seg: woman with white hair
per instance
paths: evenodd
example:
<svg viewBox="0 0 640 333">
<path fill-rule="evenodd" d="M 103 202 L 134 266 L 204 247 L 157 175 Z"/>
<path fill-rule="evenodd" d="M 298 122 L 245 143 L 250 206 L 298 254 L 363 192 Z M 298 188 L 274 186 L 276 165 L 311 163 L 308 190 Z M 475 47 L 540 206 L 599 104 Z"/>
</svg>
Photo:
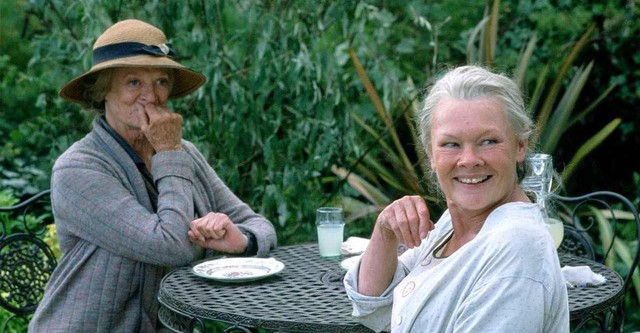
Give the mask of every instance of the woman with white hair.
<svg viewBox="0 0 640 333">
<path fill-rule="evenodd" d="M 430 89 L 418 118 L 418 126 L 433 174 L 448 207 L 436 224 L 431 222 L 428 206 L 420 196 L 407 196 L 392 203 L 379 214 L 368 246 L 360 261 L 349 270 L 344 281 L 347 293 L 353 304 L 353 317 L 375 331 L 408 332 L 569 332 L 569 315 L 567 293 L 555 248 L 538 206 L 531 202 L 519 184 L 524 174 L 522 166 L 528 151 L 529 138 L 534 126 L 525 109 L 520 90 L 511 79 L 476 66 L 463 66 L 449 71 Z M 398 258 L 398 247 L 401 243 L 410 248 Z"/>
</svg>

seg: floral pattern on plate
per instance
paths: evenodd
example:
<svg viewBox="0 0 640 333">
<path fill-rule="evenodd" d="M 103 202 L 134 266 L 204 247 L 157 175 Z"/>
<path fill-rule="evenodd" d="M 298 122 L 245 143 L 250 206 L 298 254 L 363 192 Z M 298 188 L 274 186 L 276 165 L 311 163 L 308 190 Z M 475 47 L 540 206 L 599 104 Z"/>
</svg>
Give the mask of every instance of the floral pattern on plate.
<svg viewBox="0 0 640 333">
<path fill-rule="evenodd" d="M 202 277 L 225 282 L 242 282 L 258 280 L 278 273 L 284 269 L 284 264 L 274 258 L 225 258 L 207 261 L 193 266 L 193 272 L 197 275 Z"/>
</svg>

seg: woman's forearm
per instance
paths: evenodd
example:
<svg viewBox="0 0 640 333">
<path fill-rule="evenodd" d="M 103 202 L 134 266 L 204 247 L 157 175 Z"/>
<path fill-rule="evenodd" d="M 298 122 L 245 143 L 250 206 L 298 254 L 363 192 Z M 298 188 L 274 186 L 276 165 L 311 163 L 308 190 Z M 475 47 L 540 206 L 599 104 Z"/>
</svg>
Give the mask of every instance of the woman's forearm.
<svg viewBox="0 0 640 333">
<path fill-rule="evenodd" d="M 361 260 L 358 277 L 358 293 L 369 296 L 380 296 L 385 289 L 389 286 L 393 279 L 398 263 L 398 241 L 393 235 L 386 237 L 380 229 L 378 224 L 376 225 L 369 244 Z"/>
</svg>

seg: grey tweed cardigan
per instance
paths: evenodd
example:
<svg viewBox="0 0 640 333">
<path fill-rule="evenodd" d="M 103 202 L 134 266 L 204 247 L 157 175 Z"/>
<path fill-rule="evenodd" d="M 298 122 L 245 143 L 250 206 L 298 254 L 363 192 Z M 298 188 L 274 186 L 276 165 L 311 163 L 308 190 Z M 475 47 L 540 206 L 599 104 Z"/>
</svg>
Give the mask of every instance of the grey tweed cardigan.
<svg viewBox="0 0 640 333">
<path fill-rule="evenodd" d="M 73 145 L 57 159 L 52 172 L 51 199 L 59 243 L 63 255 L 47 286 L 44 297 L 29 324 L 29 332 L 152 332 L 156 331 L 158 306 L 157 293 L 161 278 L 168 268 L 188 264 L 203 257 L 204 251 L 191 244 L 187 235 L 189 221 L 213 211 L 225 213 L 242 229 L 254 233 L 258 248 L 258 256 L 265 256 L 276 244 L 276 236 L 272 224 L 240 200 L 221 180 L 199 152 L 190 142 L 183 140 L 183 150 L 157 153 L 153 158 L 151 172 L 159 192 L 157 212 L 154 211 L 142 176 L 124 149 L 94 120 L 92 132 Z"/>
</svg>

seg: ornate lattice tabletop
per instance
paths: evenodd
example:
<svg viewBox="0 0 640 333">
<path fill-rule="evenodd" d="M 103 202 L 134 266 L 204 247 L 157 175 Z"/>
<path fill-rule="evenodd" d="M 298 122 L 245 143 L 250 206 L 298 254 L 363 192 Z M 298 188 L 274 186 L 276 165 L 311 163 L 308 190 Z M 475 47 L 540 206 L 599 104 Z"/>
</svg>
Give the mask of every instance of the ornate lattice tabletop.
<svg viewBox="0 0 640 333">
<path fill-rule="evenodd" d="M 279 247 L 270 254 L 285 264 L 284 270 L 277 274 L 258 281 L 239 283 L 223 283 L 197 276 L 192 271 L 192 266 L 175 269 L 163 278 L 158 298 L 161 304 L 160 319 L 165 325 L 178 332 L 204 331 L 203 320 L 210 320 L 232 324 L 235 331 L 247 332 L 255 327 L 282 332 L 373 332 L 351 319 L 351 304 L 344 291 L 342 280 L 345 272 L 340 266 L 340 259 L 327 259 L 319 257 L 316 243 L 292 246 Z M 623 283 L 619 275 L 605 266 L 586 259 L 560 253 L 561 264 L 573 266 L 587 265 L 608 279 L 605 285 L 569 289 L 569 303 L 572 320 L 586 317 L 607 311 L 623 298 Z"/>
<path fill-rule="evenodd" d="M 163 323 L 179 331 L 190 331 L 190 326 L 200 326 L 203 319 L 212 320 L 234 324 L 239 327 L 258 328 L 287 332 L 373 332 L 355 322 L 351 317 L 351 304 L 344 291 L 342 280 L 345 272 L 340 266 L 340 259 L 328 259 L 319 257 L 317 244 L 280 247 L 271 252 L 271 256 L 285 264 L 284 270 L 277 274 L 261 280 L 237 284 L 219 282 L 196 276 L 189 267 L 178 268 L 163 278 L 159 295 L 159 299 L 163 307 L 160 312 Z"/>
<path fill-rule="evenodd" d="M 613 306 L 624 300 L 623 281 L 619 274 L 605 265 L 597 263 L 588 259 L 567 254 L 560 253 L 559 255 L 561 266 L 589 266 L 593 272 L 601 274 L 607 279 L 606 283 L 596 286 L 577 287 L 568 289 L 570 316 L 572 321 L 614 311 Z"/>
</svg>

